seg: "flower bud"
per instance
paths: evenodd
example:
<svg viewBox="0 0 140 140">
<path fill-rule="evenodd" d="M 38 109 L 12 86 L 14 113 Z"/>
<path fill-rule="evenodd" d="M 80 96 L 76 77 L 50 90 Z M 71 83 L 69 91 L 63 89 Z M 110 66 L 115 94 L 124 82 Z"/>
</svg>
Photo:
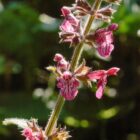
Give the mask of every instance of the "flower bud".
<svg viewBox="0 0 140 140">
<path fill-rule="evenodd" d="M 53 60 L 56 62 L 57 62 L 57 68 L 65 70 L 67 69 L 69 64 L 61 54 L 55 54 L 55 56 Z"/>
<path fill-rule="evenodd" d="M 63 59 L 65 58 L 60 54 L 55 54 L 55 56 L 53 60 L 56 62 L 59 62 Z"/>
<path fill-rule="evenodd" d="M 105 16 L 111 16 L 117 11 L 113 9 L 109 6 L 105 6 L 107 7 L 101 8 L 102 9 L 98 10 L 98 14 L 99 13 Z"/>
<path fill-rule="evenodd" d="M 82 16 L 89 14 L 91 10 L 91 6 L 90 5 L 87 1 L 83 0 L 76 0 L 76 3 L 75 10 L 78 10 L 79 16 L 81 15 Z"/>
</svg>

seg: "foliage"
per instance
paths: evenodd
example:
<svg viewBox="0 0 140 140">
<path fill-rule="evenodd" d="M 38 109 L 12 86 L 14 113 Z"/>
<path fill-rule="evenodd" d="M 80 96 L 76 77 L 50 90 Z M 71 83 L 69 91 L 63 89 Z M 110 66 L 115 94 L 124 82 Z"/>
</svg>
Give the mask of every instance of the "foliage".
<svg viewBox="0 0 140 140">
<path fill-rule="evenodd" d="M 27 6 L 23 4 L 22 5 L 20 4 L 14 3 L 10 5 L 4 10 L 0 13 L 1 20 L 0 23 L 0 28 L 2 32 L 1 36 L 0 34 L 0 39 L 1 49 L 7 49 L 10 51 L 14 51 L 15 53 L 19 52 L 20 48 L 24 54 L 24 50 L 26 52 L 27 47 L 23 49 L 23 47 L 26 47 L 33 43 L 34 39 L 33 35 L 34 36 L 39 30 L 38 25 L 39 27 L 38 14 L 33 10 L 32 10 Z"/>
<path fill-rule="evenodd" d="M 125 0 L 123 3 L 122 7 L 121 5 L 120 8 L 118 10 L 114 19 L 114 21 L 119 21 L 119 33 L 122 34 L 127 34 L 127 36 L 137 36 L 137 31 L 139 30 L 140 24 L 140 17 L 138 16 L 140 13 L 140 8 L 138 4 L 137 5 L 137 1 Z"/>
</svg>

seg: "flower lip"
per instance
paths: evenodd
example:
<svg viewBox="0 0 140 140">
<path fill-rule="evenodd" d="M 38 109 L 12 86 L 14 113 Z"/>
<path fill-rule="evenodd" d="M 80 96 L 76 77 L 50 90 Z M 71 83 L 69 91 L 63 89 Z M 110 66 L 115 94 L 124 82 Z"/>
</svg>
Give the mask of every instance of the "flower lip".
<svg viewBox="0 0 140 140">
<path fill-rule="evenodd" d="M 115 67 L 113 67 L 107 70 L 98 70 L 92 71 L 87 74 L 87 76 L 89 79 L 90 80 L 98 80 L 105 76 L 113 76 L 117 75 L 117 74 L 120 69 L 121 68 Z"/>
<path fill-rule="evenodd" d="M 66 80 L 68 80 L 72 78 L 72 73 L 68 72 L 70 71 L 65 71 L 63 74 L 63 78 Z"/>
<path fill-rule="evenodd" d="M 62 14 L 64 17 L 70 14 L 71 13 L 71 9 L 70 11 L 69 7 L 63 6 L 61 9 Z"/>
<path fill-rule="evenodd" d="M 57 86 L 60 90 L 60 94 L 67 100 L 69 100 L 69 101 L 74 99 L 77 95 L 78 93 L 78 89 L 77 89 L 79 86 L 79 82 L 77 78 L 69 71 L 65 71 L 61 76 L 57 78 Z"/>
<path fill-rule="evenodd" d="M 117 74 L 120 69 L 121 68 L 115 67 L 110 68 L 107 72 L 108 75 L 110 76 L 117 75 Z"/>
<path fill-rule="evenodd" d="M 96 70 L 98 71 L 93 71 L 88 73 L 87 76 L 90 80 L 97 80 L 104 76 L 106 72 L 105 70 Z"/>
</svg>

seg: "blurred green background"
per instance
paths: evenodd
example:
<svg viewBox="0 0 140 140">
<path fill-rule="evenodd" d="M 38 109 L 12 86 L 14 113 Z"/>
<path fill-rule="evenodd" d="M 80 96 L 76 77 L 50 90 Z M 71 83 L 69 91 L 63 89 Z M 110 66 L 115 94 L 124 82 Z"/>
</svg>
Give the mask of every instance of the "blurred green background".
<svg viewBox="0 0 140 140">
<path fill-rule="evenodd" d="M 6 127 L 2 125 L 2 120 L 5 118 L 17 117 L 30 119 L 32 117 L 39 119 L 39 123 L 43 128 L 50 113 L 51 108 L 54 106 L 58 93 L 58 91 L 55 85 L 55 77 L 45 70 L 45 67 L 49 65 L 54 65 L 53 57 L 56 52 L 64 54 L 68 60 L 70 60 L 73 48 L 68 49 L 68 44 L 59 44 L 59 36 L 58 38 L 59 25 L 63 19 L 60 16 L 60 8 L 64 5 L 69 5 L 74 2 L 70 0 L 5 0 L 0 0 L 0 140 L 24 140 L 16 126 L 10 126 Z M 112 55 L 112 57 L 106 60 L 99 57 L 93 49 L 86 49 L 83 54 L 87 61 L 87 64 L 91 66 L 95 69 L 107 69 L 113 66 L 121 67 L 121 70 L 118 77 L 109 78 L 109 81 L 103 99 L 99 100 L 95 99 L 95 94 L 96 88 L 94 84 L 92 89 L 81 86 L 79 96 L 72 102 L 66 102 L 59 121 L 64 126 L 66 125 L 72 136 L 71 140 L 140 140 L 140 0 L 124 0 L 118 9 L 113 19 L 113 21 L 118 23 L 120 28 L 115 34 L 115 50 Z"/>
</svg>

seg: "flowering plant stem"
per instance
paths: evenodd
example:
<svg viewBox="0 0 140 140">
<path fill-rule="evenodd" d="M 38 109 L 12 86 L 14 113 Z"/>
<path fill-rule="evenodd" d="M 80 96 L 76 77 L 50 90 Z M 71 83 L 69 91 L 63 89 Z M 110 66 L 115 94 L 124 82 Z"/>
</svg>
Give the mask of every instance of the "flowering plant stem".
<svg viewBox="0 0 140 140">
<path fill-rule="evenodd" d="M 55 107 L 53 110 L 49 120 L 46 127 L 45 132 L 46 135 L 49 136 L 51 135 L 54 128 L 56 124 L 60 113 L 65 102 L 65 101 L 64 97 L 59 94 Z M 75 47 L 71 62 L 71 71 L 74 71 L 78 64 L 81 57 L 81 55 L 83 51 L 83 44 L 85 43 L 81 42 L 80 42 L 78 46 Z M 84 36 L 89 32 L 94 19 L 95 19 L 95 14 L 89 16 L 86 25 L 85 23 L 85 27 L 83 33 Z M 96 14 L 96 12 L 99 8 L 102 1 L 103 0 L 95 0 L 95 2 L 92 8 L 94 14 L 95 12 Z"/>
</svg>

